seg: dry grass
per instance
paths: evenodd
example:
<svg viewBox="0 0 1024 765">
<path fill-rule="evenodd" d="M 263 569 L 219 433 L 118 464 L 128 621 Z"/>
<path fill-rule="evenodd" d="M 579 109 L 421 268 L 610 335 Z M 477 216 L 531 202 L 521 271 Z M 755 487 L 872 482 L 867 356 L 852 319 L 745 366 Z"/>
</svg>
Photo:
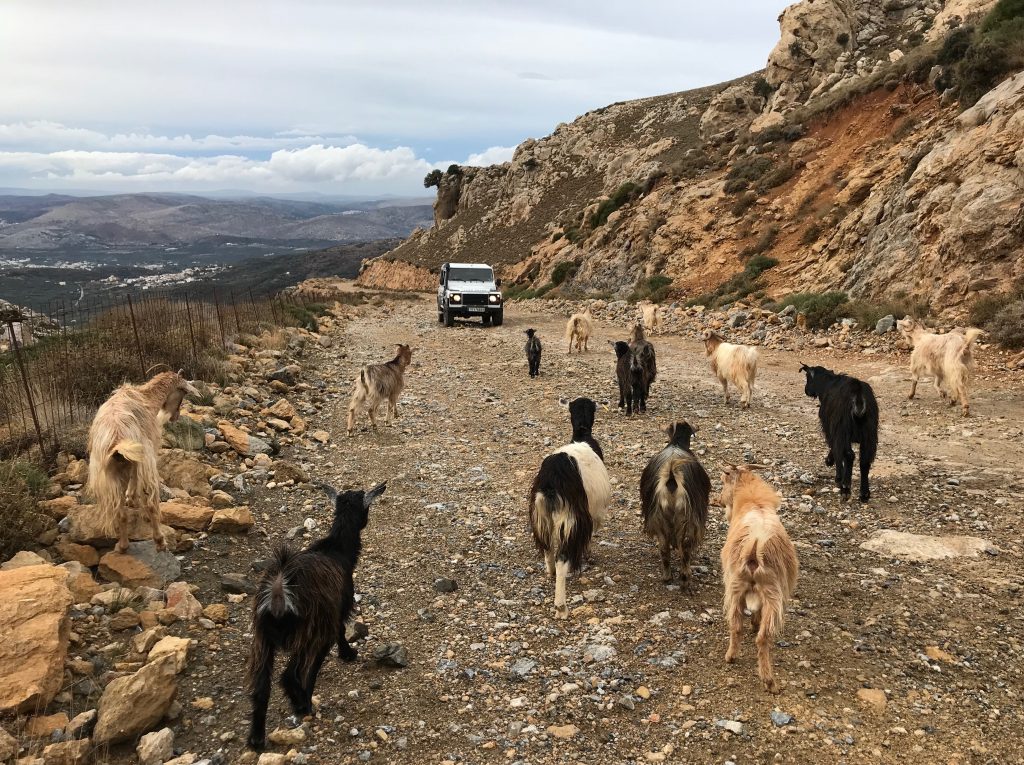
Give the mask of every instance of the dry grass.
<svg viewBox="0 0 1024 765">
<path fill-rule="evenodd" d="M 46 518 L 39 513 L 36 507 L 37 498 L 44 491 L 48 481 L 46 473 L 34 463 L 18 459 L 18 461 L 0 461 L 0 528 L 4 529 L 0 537 L 0 560 L 5 560 L 15 553 L 28 547 L 46 526 Z"/>
</svg>

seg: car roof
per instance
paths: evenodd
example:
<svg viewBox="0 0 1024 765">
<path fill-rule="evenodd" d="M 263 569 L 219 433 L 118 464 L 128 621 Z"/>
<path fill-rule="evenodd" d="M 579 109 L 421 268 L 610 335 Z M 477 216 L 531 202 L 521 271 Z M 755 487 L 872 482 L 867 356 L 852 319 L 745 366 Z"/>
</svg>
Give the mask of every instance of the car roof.
<svg viewBox="0 0 1024 765">
<path fill-rule="evenodd" d="M 491 269 L 491 266 L 489 264 L 481 263 L 471 263 L 451 262 L 447 264 L 450 267 L 461 267 L 484 268 Z"/>
</svg>

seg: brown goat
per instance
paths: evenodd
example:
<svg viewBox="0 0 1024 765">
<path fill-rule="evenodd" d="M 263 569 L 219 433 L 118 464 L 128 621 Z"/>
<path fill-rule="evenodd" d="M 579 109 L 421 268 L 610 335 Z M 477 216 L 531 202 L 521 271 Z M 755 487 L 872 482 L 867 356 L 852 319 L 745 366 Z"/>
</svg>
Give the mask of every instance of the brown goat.
<svg viewBox="0 0 1024 765">
<path fill-rule="evenodd" d="M 721 477 L 723 485 L 721 497 L 729 527 L 726 541 L 721 553 L 724 588 L 723 610 L 729 625 L 730 639 L 725 661 L 732 664 L 738 656 L 744 610 L 751 612 L 752 625 L 755 630 L 758 659 L 758 674 L 766 691 L 777 692 L 771 664 L 771 647 L 784 626 L 785 607 L 796 585 L 799 566 L 795 548 L 777 514 L 781 504 L 781 495 L 748 467 L 726 467 Z"/>
<path fill-rule="evenodd" d="M 397 419 L 397 401 L 404 387 L 404 371 L 411 362 L 412 350 L 408 345 L 398 344 L 396 358 L 386 363 L 363 366 L 354 384 L 352 397 L 348 408 L 347 425 L 347 435 L 352 437 L 357 411 L 363 408 L 367 409 L 373 430 L 377 432 L 376 412 L 381 402 L 387 402 L 385 424 L 391 424 L 392 418 Z"/>
<path fill-rule="evenodd" d="M 151 525 L 153 540 L 162 549 L 164 541 L 160 528 L 159 490 L 160 486 L 157 458 L 163 424 L 178 419 L 180 405 L 185 395 L 197 393 L 194 387 L 179 373 L 161 372 L 142 385 L 125 384 L 118 388 L 98 410 L 91 425 L 88 442 L 89 458 L 88 491 L 95 500 L 108 531 L 119 538 L 115 550 L 122 553 L 128 548 L 132 507 L 142 512 Z"/>
</svg>

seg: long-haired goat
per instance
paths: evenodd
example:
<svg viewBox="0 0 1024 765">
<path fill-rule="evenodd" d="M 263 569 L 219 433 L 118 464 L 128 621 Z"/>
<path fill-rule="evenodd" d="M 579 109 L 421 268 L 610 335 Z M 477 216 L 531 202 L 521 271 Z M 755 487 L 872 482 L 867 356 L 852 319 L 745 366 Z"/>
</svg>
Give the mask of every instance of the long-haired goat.
<svg viewBox="0 0 1024 765">
<path fill-rule="evenodd" d="M 252 712 L 248 745 L 255 750 L 264 749 L 267 709 L 270 695 L 275 651 L 292 653 L 280 681 L 295 716 L 300 717 L 311 713 L 313 692 L 319 671 L 332 646 L 337 645 L 340 659 L 351 662 L 358 656 L 345 637 L 345 625 L 354 603 L 353 575 L 361 549 L 361 533 L 367 524 L 370 505 L 386 490 L 385 482 L 368 491 L 348 491 L 339 493 L 330 486 L 320 485 L 331 499 L 335 510 L 330 534 L 300 552 L 295 552 L 282 545 L 275 552 L 274 562 L 266 571 L 254 599 L 252 617 L 253 637 L 248 664 L 248 680 L 251 692 Z"/>
<path fill-rule="evenodd" d="M 823 367 L 801 365 L 800 370 L 806 374 L 805 395 L 819 400 L 819 418 L 822 431 L 829 446 L 825 465 L 836 468 L 836 483 L 843 498 L 849 498 L 851 492 L 854 455 L 852 444 L 860 444 L 860 501 L 867 502 L 870 498 L 869 473 L 877 451 L 878 439 L 879 409 L 871 386 L 861 380 L 842 374 L 837 374 Z"/>
<path fill-rule="evenodd" d="M 555 578 L 555 616 L 567 619 L 566 582 L 568 574 L 581 568 L 593 534 L 607 518 L 611 496 L 611 483 L 603 461 L 603 452 L 591 434 L 597 405 L 590 399 L 578 398 L 570 403 L 569 408 L 573 429 L 572 442 L 551 454 L 544 459 L 530 489 L 528 500 L 530 526 L 538 550 L 544 555 L 547 574 Z"/>
<path fill-rule="evenodd" d="M 730 382 L 739 389 L 741 396 L 741 405 L 744 409 L 749 407 L 756 374 L 759 355 L 757 350 L 752 347 L 728 343 L 720 334 L 709 330 L 703 336 L 706 353 L 710 360 L 712 370 L 722 385 L 726 403 L 730 401 L 728 386 Z"/>
<path fill-rule="evenodd" d="M 641 319 L 644 327 L 648 332 L 654 333 L 661 325 L 661 320 L 658 305 L 648 301 L 640 301 L 637 305 L 641 315 Z"/>
<path fill-rule="evenodd" d="M 164 541 L 160 528 L 160 511 L 159 500 L 160 480 L 157 461 L 163 423 L 178 419 L 180 405 L 186 395 L 198 393 L 181 372 L 161 372 L 142 385 L 123 384 L 99 408 L 90 427 L 88 442 L 89 460 L 88 491 L 95 500 L 100 514 L 108 531 L 117 536 L 116 551 L 123 552 L 128 548 L 132 509 L 142 512 L 151 525 L 153 540 L 162 549 Z"/>
<path fill-rule="evenodd" d="M 646 398 L 649 385 L 647 380 L 646 371 L 637 353 L 633 351 L 625 341 L 617 341 L 612 344 L 617 357 L 616 368 L 616 375 L 619 391 L 619 398 L 618 407 L 625 410 L 627 414 L 646 412 Z"/>
<path fill-rule="evenodd" d="M 529 328 L 525 332 L 528 338 L 525 347 L 529 369 L 529 376 L 534 377 L 539 376 L 540 365 L 542 352 L 542 345 L 533 328 Z"/>
<path fill-rule="evenodd" d="M 644 533 L 657 542 L 661 556 L 663 582 L 672 581 L 671 554 L 674 548 L 681 556 L 680 572 L 684 586 L 690 586 L 691 560 L 704 541 L 711 482 L 707 473 L 690 449 L 690 440 L 696 429 L 684 421 L 666 426 L 663 431 L 669 438 L 669 444 L 649 461 L 642 473 L 640 481 L 641 509 Z"/>
<path fill-rule="evenodd" d="M 385 424 L 390 424 L 392 418 L 397 419 L 397 401 L 404 387 L 404 373 L 411 361 L 412 350 L 408 345 L 398 344 L 396 357 L 389 362 L 364 366 L 355 380 L 347 418 L 347 434 L 352 437 L 357 411 L 366 408 L 373 430 L 377 431 L 376 412 L 381 403 L 387 402 Z"/>
<path fill-rule="evenodd" d="M 657 370 L 656 355 L 654 347 L 645 337 L 643 326 L 637 322 L 631 330 L 629 346 L 637 355 L 644 368 L 646 386 L 645 395 L 649 396 L 651 385 L 657 380 Z"/>
<path fill-rule="evenodd" d="M 569 342 L 568 353 L 572 352 L 574 342 L 578 353 L 588 350 L 588 342 L 593 330 L 593 318 L 589 306 L 581 313 L 572 314 L 567 322 L 566 333 L 566 337 Z"/>
<path fill-rule="evenodd" d="M 747 467 L 730 466 L 726 467 L 721 477 L 723 486 L 721 497 L 729 527 L 721 557 L 724 585 L 723 609 L 729 628 L 730 639 L 725 661 L 730 664 L 738 657 L 744 610 L 749 610 L 756 637 L 758 660 L 758 674 L 766 690 L 773 693 L 777 690 L 771 663 L 771 646 L 784 627 L 785 609 L 796 584 L 799 566 L 795 548 L 778 516 L 781 500 L 779 493 Z"/>
<path fill-rule="evenodd" d="M 969 416 L 968 387 L 969 377 L 974 365 L 973 352 L 974 341 L 985 332 L 977 328 L 958 329 L 945 334 L 936 334 L 927 331 L 923 324 L 908 316 L 897 322 L 897 328 L 913 347 L 910 361 L 912 382 L 909 399 L 914 398 L 919 380 L 923 376 L 933 375 L 935 389 L 943 400 L 948 399 L 951 406 L 959 402 L 964 416 Z"/>
</svg>

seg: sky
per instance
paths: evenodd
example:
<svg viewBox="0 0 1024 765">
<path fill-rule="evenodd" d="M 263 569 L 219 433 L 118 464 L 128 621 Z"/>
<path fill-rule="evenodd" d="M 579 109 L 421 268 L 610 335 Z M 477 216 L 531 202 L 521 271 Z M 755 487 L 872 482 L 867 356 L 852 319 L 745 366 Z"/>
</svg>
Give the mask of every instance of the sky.
<svg viewBox="0 0 1024 765">
<path fill-rule="evenodd" d="M 613 102 L 689 89 L 731 79 L 761 68 L 778 36 L 778 16 L 785 4 L 771 0 L 639 0 L 629 3 L 600 0 L 244 0 L 2 0 L 0 16 L 0 187 L 79 192 L 192 191 L 238 190 L 255 193 L 313 192 L 334 195 L 424 195 L 422 179 L 431 168 L 459 164 L 485 165 L 509 160 L 517 143 L 549 134 L 558 124 Z"/>
</svg>

